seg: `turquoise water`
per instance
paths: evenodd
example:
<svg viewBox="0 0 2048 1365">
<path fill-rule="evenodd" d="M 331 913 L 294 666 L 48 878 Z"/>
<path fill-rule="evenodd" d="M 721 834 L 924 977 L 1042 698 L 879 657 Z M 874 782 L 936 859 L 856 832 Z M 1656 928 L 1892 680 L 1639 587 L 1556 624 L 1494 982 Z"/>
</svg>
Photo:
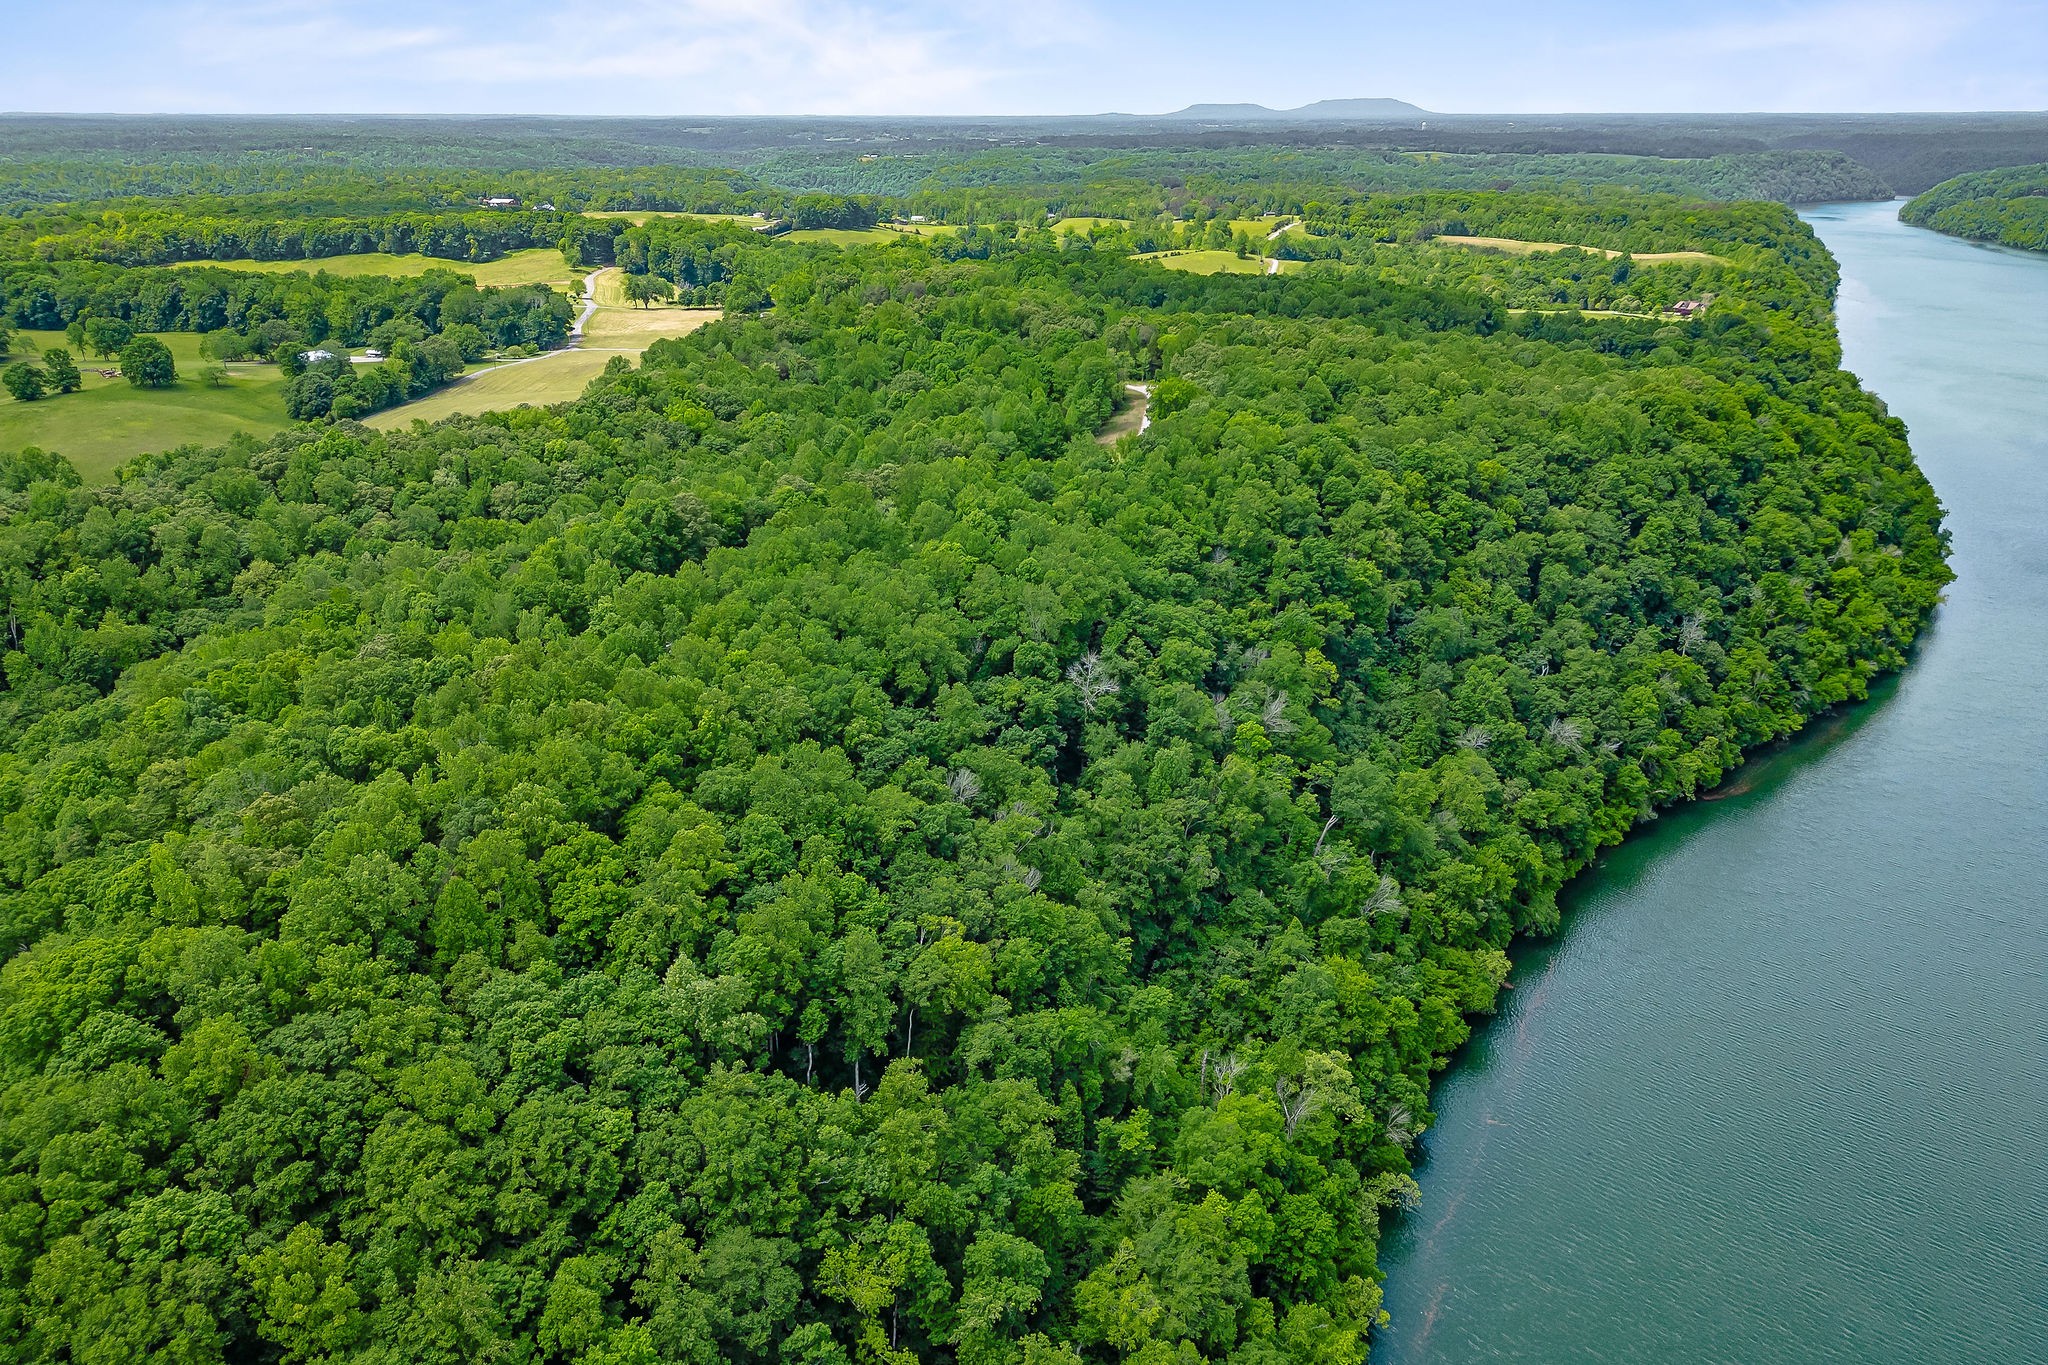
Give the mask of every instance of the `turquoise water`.
<svg viewBox="0 0 2048 1365">
<path fill-rule="evenodd" d="M 1866 705 L 1743 769 L 1722 797 L 1667 816 L 1574 886 L 1562 935 L 1520 958 L 1505 1007 L 1445 1077 L 1420 1179 L 1425 1199 L 1384 1248 L 1391 1327 L 1374 1343 L 1375 1365 L 1456 1365 L 1473 1361 L 1816 1365 L 1826 1362 L 2048 1363 L 2048 258 L 1975 246 L 1898 224 L 1894 204 L 1819 207 L 1806 215 L 1844 268 L 1839 312 L 1847 365 L 1910 426 L 1917 456 L 1949 509 L 1958 579 L 1909 670 Z"/>
</svg>

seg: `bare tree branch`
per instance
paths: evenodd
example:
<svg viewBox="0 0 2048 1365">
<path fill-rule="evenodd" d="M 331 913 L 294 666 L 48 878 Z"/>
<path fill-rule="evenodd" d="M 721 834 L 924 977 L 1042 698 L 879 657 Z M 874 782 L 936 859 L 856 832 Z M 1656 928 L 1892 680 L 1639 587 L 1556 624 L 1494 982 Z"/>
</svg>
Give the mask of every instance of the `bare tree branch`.
<svg viewBox="0 0 2048 1365">
<path fill-rule="evenodd" d="M 1120 684 L 1102 663 L 1097 652 L 1089 651 L 1066 671 L 1067 681 L 1075 687 L 1080 696 L 1084 709 L 1092 714 L 1099 702 L 1120 692 Z"/>
</svg>

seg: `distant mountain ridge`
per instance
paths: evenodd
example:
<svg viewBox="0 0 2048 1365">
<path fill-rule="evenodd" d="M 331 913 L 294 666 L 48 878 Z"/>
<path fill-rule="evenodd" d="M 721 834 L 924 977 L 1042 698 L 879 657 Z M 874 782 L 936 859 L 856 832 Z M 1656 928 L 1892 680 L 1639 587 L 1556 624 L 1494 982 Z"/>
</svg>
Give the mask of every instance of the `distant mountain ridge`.
<svg viewBox="0 0 2048 1365">
<path fill-rule="evenodd" d="M 1254 103 L 1202 103 L 1156 117 L 1165 119 L 1227 122 L 1274 121 L 1301 122 L 1376 120 L 1405 120 L 1427 117 L 1431 112 L 1407 102 L 1390 98 L 1348 98 L 1320 100 L 1294 109 L 1276 110 Z"/>
</svg>

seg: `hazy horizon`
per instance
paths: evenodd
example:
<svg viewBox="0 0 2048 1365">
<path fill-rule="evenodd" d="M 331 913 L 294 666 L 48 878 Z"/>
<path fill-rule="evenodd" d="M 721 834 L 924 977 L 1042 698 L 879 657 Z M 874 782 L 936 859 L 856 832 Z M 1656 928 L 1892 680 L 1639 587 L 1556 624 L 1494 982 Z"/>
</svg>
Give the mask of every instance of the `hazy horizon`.
<svg viewBox="0 0 2048 1365">
<path fill-rule="evenodd" d="M 686 120 L 745 121 L 768 119 L 867 121 L 1038 121 L 1110 119 L 1169 119 L 1195 108 L 1253 106 L 1283 115 L 1312 104 L 1399 97 L 1328 96 L 1281 108 L 1250 101 L 1199 99 L 1169 110 L 1107 109 L 1030 112 L 1022 113 L 981 110 L 827 112 L 801 109 L 755 112 L 689 110 L 605 113 L 543 108 L 504 111 L 328 109 L 287 110 L 262 108 L 227 112 L 192 109 L 0 109 L 0 119 L 130 119 L 173 118 L 231 121 L 412 120 L 460 121 L 569 120 L 608 121 Z M 2038 108 L 1952 108 L 1766 109 L 1466 110 L 1421 109 L 1422 118 L 1494 121 L 1524 119 L 1767 119 L 1887 117 L 1986 117 L 2048 114 L 2048 105 Z"/>
</svg>

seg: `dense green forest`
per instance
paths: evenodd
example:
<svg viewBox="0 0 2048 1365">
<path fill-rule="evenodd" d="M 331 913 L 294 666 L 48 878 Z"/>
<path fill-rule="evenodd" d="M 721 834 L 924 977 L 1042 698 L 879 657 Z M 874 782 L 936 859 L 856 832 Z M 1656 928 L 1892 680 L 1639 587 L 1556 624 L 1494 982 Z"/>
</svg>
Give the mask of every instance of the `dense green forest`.
<svg viewBox="0 0 2048 1365">
<path fill-rule="evenodd" d="M 2048 251 L 2048 163 L 1965 175 L 1945 182 L 1912 199 L 1900 210 L 1903 221 L 1957 236 L 2038 251 Z"/>
<path fill-rule="evenodd" d="M 1030 218 L 1053 212 L 1125 217 L 1177 214 L 1190 202 L 1237 202 L 1250 212 L 1295 210 L 1304 198 L 1337 186 L 1357 193 L 1436 188 L 1633 189 L 1720 200 L 1771 199 L 1793 202 L 1881 198 L 1891 191 L 1882 179 L 1838 152 L 1784 152 L 1672 159 L 1571 154 L 1453 154 L 1256 147 L 1206 151 L 1176 147 L 1156 150 L 1012 148 L 961 154 L 773 152 L 738 170 L 667 166 L 422 172 L 315 166 L 299 180 L 265 163 L 256 177 L 217 168 L 181 175 L 155 164 L 132 177 L 89 175 L 78 162 L 12 167 L 0 208 L 25 221 L 12 235 L 48 235 L 58 240 L 40 249 L 139 263 L 244 256 L 278 259 L 366 250 L 416 250 L 468 260 L 486 259 L 546 230 L 543 215 L 474 212 L 480 198 L 502 195 L 566 211 L 651 209 L 803 216 L 823 195 L 882 198 L 894 209 L 962 222 Z M 109 215 L 67 242 L 66 204 L 104 204 Z M 305 216 L 383 211 L 377 221 L 323 222 Z M 303 221 L 258 228 L 251 216 L 288 214 Z M 860 226 L 839 217 L 807 226 Z M 382 245 L 395 238 L 422 242 L 419 246 Z M 168 193 L 178 207 L 159 212 Z"/>
<path fill-rule="evenodd" d="M 1831 259 L 1789 210 L 1638 195 L 1366 194 L 1320 185 L 1301 274 L 1195 276 L 1130 259 L 1134 234 L 1205 242 L 1240 199 L 1079 237 L 1010 222 L 841 251 L 688 220 L 580 227 L 567 247 L 719 295 L 727 319 L 612 365 L 579 401 L 381 433 L 342 419 L 140 459 L 97 489 L 39 450 L 0 455 L 0 1301 L 0 1335 L 27 1361 L 892 1362 L 1359 1363 L 1378 1317 L 1381 1219 L 1407 1203 L 1433 1077 L 1502 988 L 1511 940 L 1557 926 L 1557 890 L 1602 848 L 1901 664 L 1947 578 L 1940 510 L 1895 421 L 1838 366 Z M 224 291 L 222 331 L 246 338 L 280 317 L 349 337 L 406 316 L 445 336 L 451 301 L 489 298 L 451 277 L 340 281 L 64 261 L 14 266 L 7 296 L 153 301 L 165 276 Z M 1571 309 L 1713 292 L 1702 317 L 1587 320 Z M 1614 249 L 1505 257 L 1435 242 L 1457 230 Z M 1153 384 L 1148 431 L 1098 442 L 1129 381 Z M 1637 266 L 1632 253 L 1683 250 L 1710 259 Z"/>
<path fill-rule="evenodd" d="M 1886 194 L 1885 182 L 1847 158 L 1832 153 L 1778 153 L 1713 158 L 1660 159 L 1574 154 L 1475 155 L 1248 148 L 1223 151 L 997 150 L 965 158 L 874 157 L 831 168 L 785 156 L 757 166 L 758 174 L 842 192 L 887 192 L 907 197 L 916 211 L 956 221 L 1023 215 L 1042 204 L 1061 213 L 1130 217 L 1177 213 L 1188 203 L 1233 201 L 1252 211 L 1290 212 L 1337 185 L 1358 193 L 1434 188 L 1559 190 L 1616 187 L 1720 200 L 1777 199 L 1793 202 L 1874 198 Z"/>
<path fill-rule="evenodd" d="M 200 267 L 173 269 L 130 269 L 79 262 L 0 265 L 0 317 L 17 327 L 57 329 L 95 318 L 119 318 L 141 331 L 237 332 L 255 334 L 274 322 L 285 329 L 271 345 L 258 348 L 266 354 L 283 342 L 365 344 L 382 326 L 409 324 L 426 335 L 459 324 L 478 325 L 496 345 L 560 343 L 574 317 L 567 298 L 542 286 L 479 288 L 455 270 L 432 270 L 416 277 L 337 276 L 324 273 L 256 273 Z"/>
<path fill-rule="evenodd" d="M 302 198 L 289 216 L 256 213 L 244 205 L 238 213 L 211 215 L 203 205 L 117 209 L 76 217 L 73 222 L 25 219 L 16 228 L 11 252 L 47 260 L 84 259 L 134 266 L 217 260 L 303 260 L 357 253 L 419 254 L 460 262 L 488 261 L 518 249 L 559 246 L 565 225 L 558 213 L 482 211 L 309 218 Z"/>
<path fill-rule="evenodd" d="M 459 206 L 481 194 L 504 192 L 568 207 L 582 183 L 614 194 L 634 178 L 646 185 L 685 171 L 742 195 L 757 189 L 909 194 L 924 180 L 987 183 L 990 170 L 1014 158 L 1020 165 L 1002 183 L 1069 181 L 1088 163 L 1134 157 L 1154 171 L 1154 194 L 1166 178 L 1249 160 L 1256 184 L 1280 157 L 1310 157 L 1328 180 L 1367 174 L 1374 188 L 1486 187 L 1491 179 L 1525 183 L 1535 165 L 1558 182 L 1622 184 L 1723 198 L 1764 197 L 1796 202 L 1915 193 L 1962 172 L 2048 160 L 2048 115 L 2011 114 L 1430 116 L 1425 120 L 1258 123 L 1235 127 L 1138 116 L 963 119 L 807 118 L 356 118 L 300 119 L 0 115 L 0 214 L 24 206 L 114 198 L 324 192 L 335 207 L 360 208 L 357 182 L 370 178 L 404 188 L 384 199 L 386 211 Z M 1443 179 L 1401 179 L 1403 162 L 1441 153 Z M 1020 171 L 1031 161 L 1057 169 L 1033 177 Z"/>
</svg>

